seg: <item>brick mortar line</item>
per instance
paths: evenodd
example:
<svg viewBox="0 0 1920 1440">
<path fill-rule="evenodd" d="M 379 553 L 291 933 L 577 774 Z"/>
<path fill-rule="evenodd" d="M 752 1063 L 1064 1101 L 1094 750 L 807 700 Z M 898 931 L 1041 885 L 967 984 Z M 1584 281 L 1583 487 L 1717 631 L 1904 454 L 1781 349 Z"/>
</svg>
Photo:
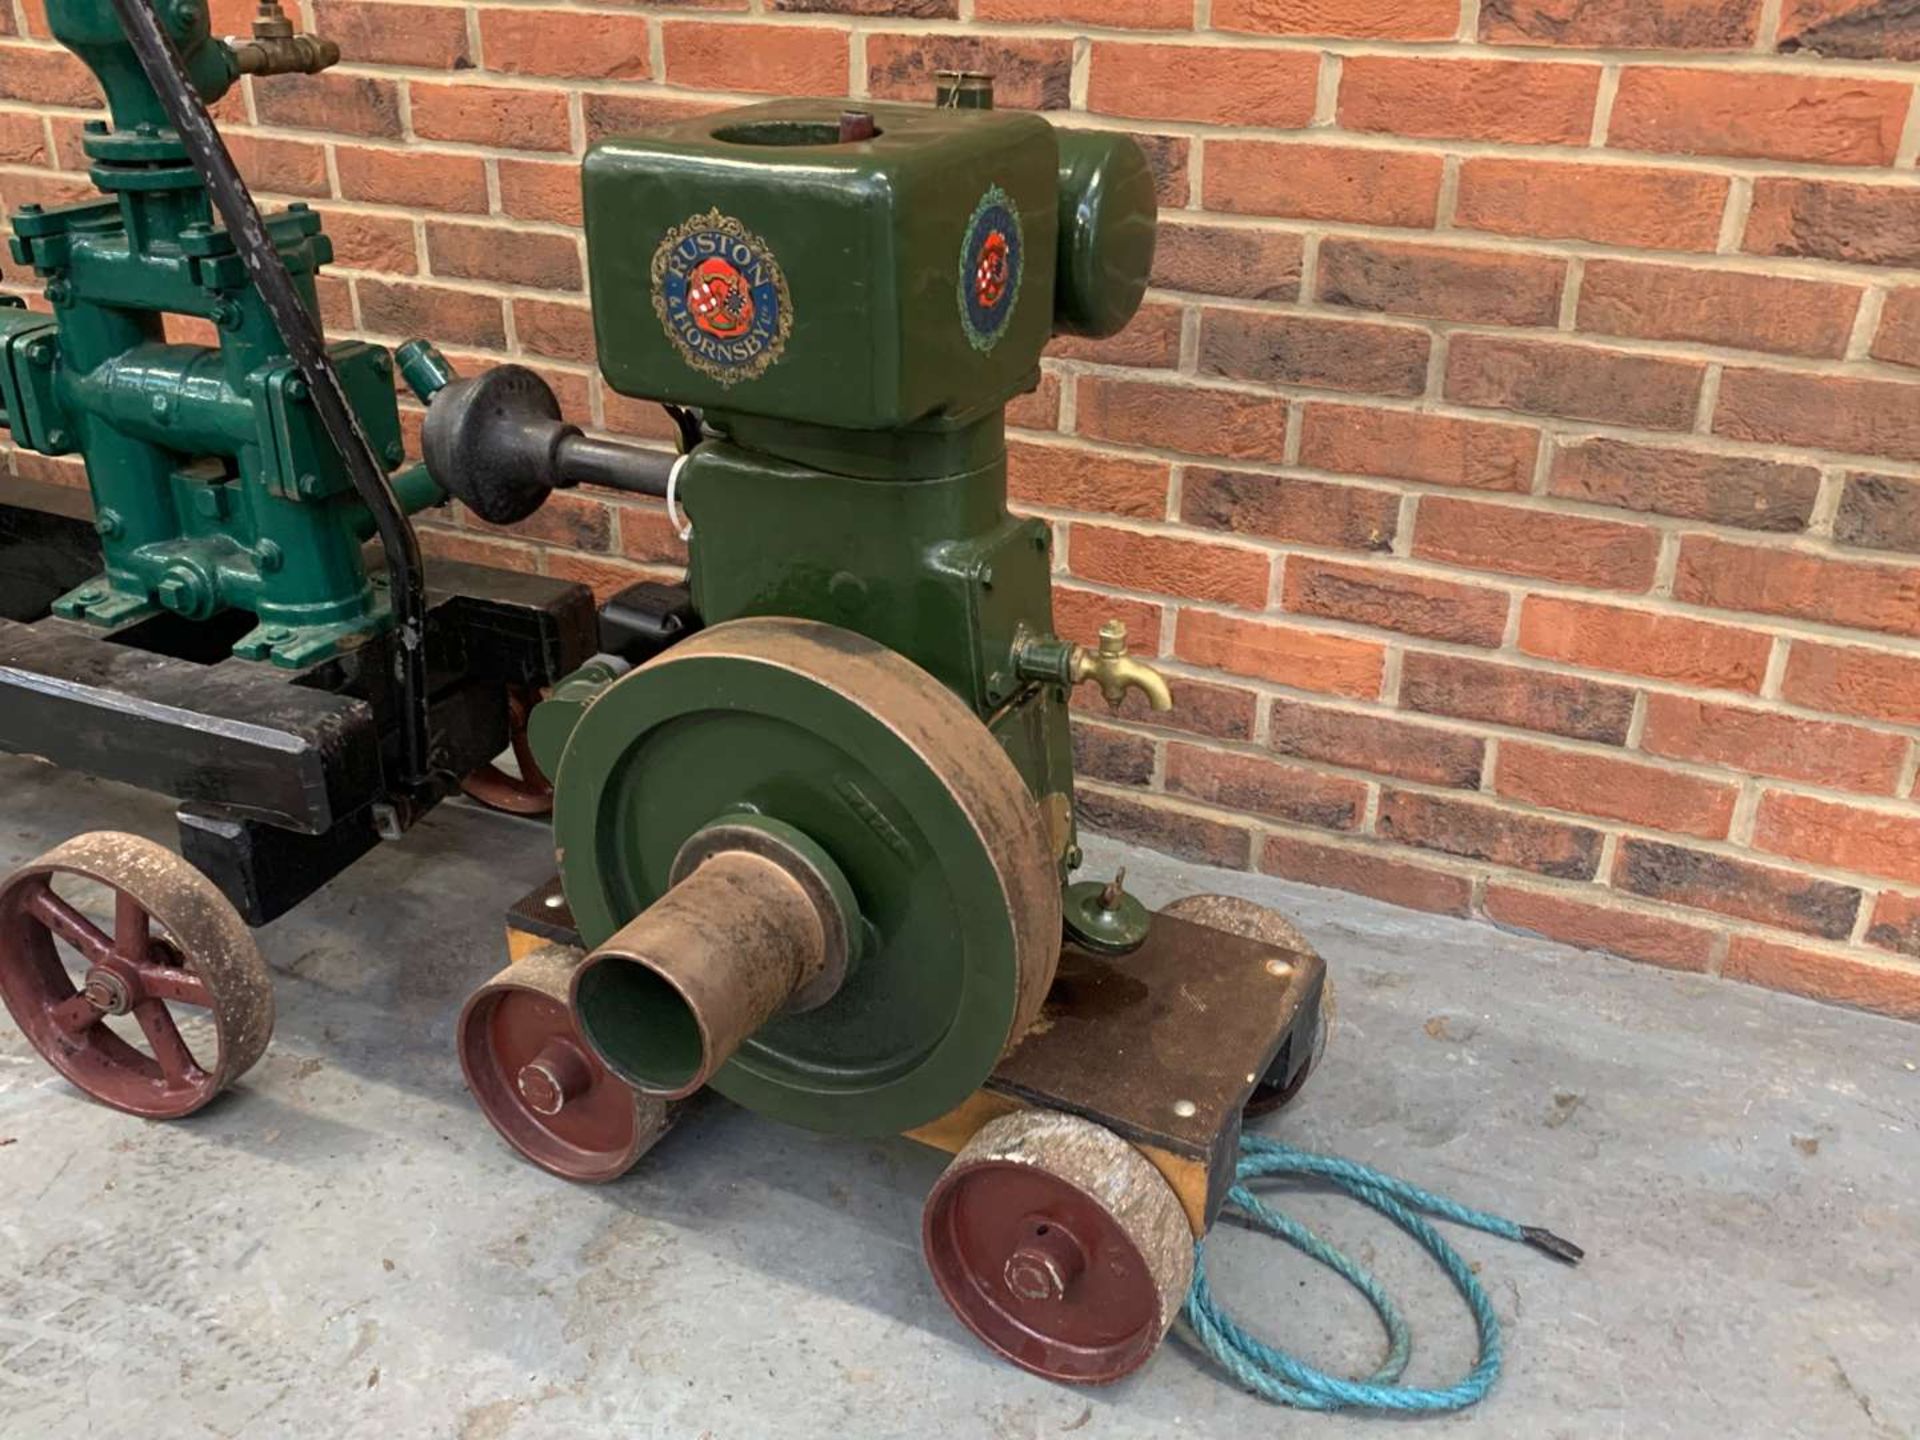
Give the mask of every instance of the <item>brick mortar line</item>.
<svg viewBox="0 0 1920 1440">
<path fill-rule="evenodd" d="M 1731 178 L 1715 254 L 1729 257 L 1744 255 L 1743 244 L 1745 235 L 1750 223 L 1755 190 L 1755 177 L 1748 175 L 1736 175 Z"/>
<path fill-rule="evenodd" d="M 1118 130 L 1212 142 L 1324 145 L 1336 140 L 1341 147 L 1473 158 L 1487 157 L 1678 170 L 1734 178 L 1808 178 L 1904 189 L 1920 188 L 1920 173 L 1900 164 L 1853 164 L 1558 145 L 1536 145 L 1474 139 L 1405 136 L 1389 132 L 1302 129 L 1111 114 L 1067 109 L 1038 112 L 1069 120 L 1078 128 Z M 480 79 L 487 88 L 524 90 L 538 94 L 573 93 L 614 98 L 650 98 L 698 103 L 743 104 L 781 98 L 775 95 L 709 89 L 650 81 L 610 81 L 591 78 L 522 76 L 496 72 L 427 70 L 396 67 L 343 66 L 340 73 L 399 84 L 417 82 L 454 87 Z M 24 99 L 0 99 L 0 108 L 26 113 L 52 110 L 79 117 L 97 118 L 103 110 Z M 263 126 L 254 115 L 250 124 L 289 137 L 365 141 L 380 138 L 299 126 Z M 434 145 L 466 145 L 470 142 L 432 140 Z M 519 151 L 531 155 L 557 155 L 556 151 Z M 54 53 L 63 48 L 49 43 L 38 47 Z M 1190 198 L 1189 208 L 1198 209 L 1198 192 Z"/>
<path fill-rule="evenodd" d="M 1726 367 L 1832 378 L 1885 381 L 1911 387 L 1920 395 L 1920 369 L 1887 361 L 1754 350 L 1697 340 L 1656 338 L 1591 331 L 1563 332 L 1553 324 L 1524 325 L 1366 310 L 1314 300 L 1273 301 L 1221 295 L 1197 305 L 1203 320 L 1207 312 L 1275 316 L 1295 315 L 1404 334 L 1423 333 L 1434 340 L 1461 335 L 1557 345 L 1631 357 L 1684 361 L 1709 367 L 1702 384 L 1702 402 L 1718 396 L 1717 378 L 1711 371 Z M 1257 388 L 1294 389 L 1320 388 L 1325 393 L 1365 395 L 1373 392 L 1312 387 L 1295 382 L 1225 381 Z M 1136 371 L 1148 368 L 1101 361 L 1054 357 L 1069 363 Z M 1383 394 L 1382 399 L 1418 398 Z"/>
<path fill-rule="evenodd" d="M 1920 88 L 1916 88 L 1914 95 L 1910 100 L 1901 135 L 1897 143 L 1893 166 L 1903 168 L 1913 166 L 1920 157 Z"/>
<path fill-rule="evenodd" d="M 1600 669 L 1572 661 L 1549 658 L 1518 650 L 1493 649 L 1308 613 L 1237 608 L 1220 602 L 1116 587 L 1073 572 L 1067 576 L 1075 585 L 1119 598 L 1157 603 L 1240 621 L 1272 621 L 1295 630 L 1361 640 L 1383 645 L 1394 641 L 1430 653 L 1489 662 L 1535 673 L 1607 683 L 1616 687 L 1764 710 L 1773 713 L 1843 724 L 1880 733 L 1910 734 L 1920 726 L 1842 715 L 1775 700 L 1766 705 L 1754 703 L 1768 699 L 1754 691 L 1691 685 L 1679 679 Z M 1760 628 L 1725 625 L 1731 629 L 1750 629 L 1762 635 L 1773 633 Z M 1258 680 L 1254 677 L 1235 676 L 1236 681 Z"/>
<path fill-rule="evenodd" d="M 1920 182 L 1897 161 L 1881 165 L 1590 147 L 1577 144 L 1529 144 L 1460 137 L 1414 137 L 1386 131 L 1346 131 L 1124 115 L 1068 108 L 1040 113 L 1066 117 L 1087 128 L 1115 128 L 1220 140 L 1267 140 L 1277 143 L 1325 144 L 1331 134 L 1355 148 L 1386 148 L 1476 156 L 1484 154 L 1585 163 L 1617 163 L 1703 171 L 1725 175 L 1806 174 L 1859 181 L 1864 177 Z M 374 65 L 348 61 L 335 72 L 398 83 L 471 84 L 476 77 L 492 88 L 524 89 L 545 93 L 573 90 L 584 94 L 745 103 L 781 98 L 775 95 L 674 84 L 669 81 L 609 80 L 595 77 L 526 75 L 502 72 Z M 46 103 L 22 99 L 12 104 L 36 108 Z M 47 41 L 36 48 L 59 52 L 64 48 Z M 1315 44 L 1299 47 L 1314 53 L 1332 53 Z M 340 134 L 287 126 L 304 134 Z M 759 21 L 736 16 L 741 25 L 760 25 Z M 1866 77 L 1888 81 L 1883 69 Z M 1826 61 L 1812 73 L 1831 74 Z M 73 113 L 98 114 L 98 107 Z"/>
<path fill-rule="evenodd" d="M 1610 884 L 1610 870 L 1602 866 L 1608 840 L 1646 839 L 1652 842 L 1704 848 L 1717 843 L 1671 832 L 1603 833 L 1594 878 L 1572 881 L 1519 867 L 1398 842 L 1374 832 L 1318 826 L 1235 810 L 1178 791 L 1155 791 L 1152 798 L 1166 801 L 1166 808 L 1233 828 L 1307 837 L 1341 837 L 1361 844 L 1376 843 L 1403 853 L 1434 857 L 1457 865 L 1489 867 L 1483 873 L 1496 880 L 1515 875 L 1549 883 L 1557 881 L 1579 888 L 1573 893 L 1618 898 L 1629 905 L 1661 906 L 1666 903 Z M 1799 941 L 1846 947 L 1855 942 L 1773 927 L 1722 911 L 1674 907 L 1699 917 L 1718 917 L 1731 932 L 1764 936 L 1790 936 Z M 1504 799 L 1479 799 L 1475 792 L 1454 790 L 1438 794 L 1463 802 L 1567 824 L 1563 812 L 1534 812 Z M 1880 891 L 1897 886 L 1898 881 L 1833 872 L 1842 876 L 1833 882 L 1861 892 L 1860 907 L 1867 910 Z M 1741 851 L 1727 857 L 1793 874 L 1816 869 L 1763 852 Z M 1103 781 L 1076 780 L 1077 785 L 1138 800 L 1142 792 Z M 1413 791 L 1419 787 L 1388 779 L 1380 787 Z M 1594 824 L 1576 824 L 1574 828 L 1596 831 Z"/>
<path fill-rule="evenodd" d="M 1899 973 L 1920 973 L 1920 963 L 1891 952 L 1850 950 L 1850 940 L 1835 940 L 1776 927 L 1719 911 L 1678 905 L 1616 888 L 1597 879 L 1577 881 L 1421 847 L 1351 830 L 1328 829 L 1225 809 L 1184 794 L 1160 791 L 1153 798 L 1161 808 L 1249 832 L 1258 841 L 1270 835 L 1307 840 L 1362 854 L 1386 854 L 1424 868 L 1461 876 L 1534 887 L 1571 899 L 1585 899 L 1609 908 L 1690 922 L 1697 928 L 1720 930 L 1730 935 L 1817 949 L 1854 961 L 1872 961 Z M 1082 780 L 1076 785 L 1117 798 L 1139 800 L 1140 791 L 1099 780 Z M 1864 896 L 1898 882 L 1874 880 L 1862 888 Z M 1697 843 L 1692 838 L 1660 835 L 1667 842 Z M 1469 798 L 1473 792 L 1450 791 L 1454 798 Z"/>
<path fill-rule="evenodd" d="M 1553 439 L 1609 439 L 1706 455 L 1848 469 L 1868 468 L 1905 477 L 1920 476 L 1920 462 L 1773 445 L 1683 431 L 1651 431 L 1557 417 L 1525 416 L 1523 412 L 1478 410 L 1448 402 L 1439 405 L 1418 397 L 1369 397 L 1346 392 L 1308 391 L 1292 386 L 1292 392 L 1250 391 L 1227 384 L 1209 383 L 1190 387 L 1247 397 L 1343 404 L 1435 418 L 1523 426 L 1526 420 Z M 1075 437 L 1089 441 L 1089 446 L 1127 454 L 1165 456 L 1224 469 L 1263 473 L 1299 472 L 1302 478 L 1327 478 L 1337 483 L 1394 488 L 1417 485 L 1424 491 L 1470 497 L 1525 499 L 1526 493 L 1445 484 L 1408 477 L 1344 474 L 1247 457 L 1203 456 L 1093 437 Z M 1712 521 L 1608 507 L 1570 497 L 1552 496 L 1552 503 L 1622 523 L 1685 526 L 1756 539 L 1777 533 L 1716 524 Z M 1057 372 L 1097 379 L 1133 378 L 1144 383 L 1168 384 L 1174 372 L 1134 370 L 1115 375 L 1111 368 Z M 1065 432 L 1021 431 L 1034 436 Z M 1894 552 L 1864 552 L 1859 558 Z"/>
<path fill-rule="evenodd" d="M 1294 384 L 1255 385 L 1202 375 L 1189 380 L 1176 372 L 1083 361 L 1055 361 L 1059 373 L 1228 393 L 1251 399 L 1289 400 L 1296 398 L 1379 408 L 1438 417 L 1520 425 L 1529 422 L 1538 427 L 1559 426 L 1582 436 L 1615 438 L 1722 455 L 1781 460 L 1787 456 L 1804 457 L 1795 463 L 1838 465 L 1853 469 L 1874 468 L 1904 476 L 1920 471 L 1920 461 L 1795 445 L 1779 445 L 1687 430 L 1659 430 L 1573 417 L 1474 407 L 1458 402 L 1435 403 L 1421 395 L 1406 396 L 1323 389 Z M 1226 457 L 1219 462 L 1228 469 L 1252 463 Z M 1154 447 L 1126 446 L 1120 442 L 1102 441 L 1125 449 L 1150 450 Z M 1870 379 L 1879 377 L 1841 375 L 1826 378 Z"/>
<path fill-rule="evenodd" d="M 1845 351 L 1845 358 L 1852 360 L 1871 360 L 1871 348 L 1879 330 L 1889 292 L 1885 286 L 1869 285 L 1860 301 Z"/>
<path fill-rule="evenodd" d="M 1076 574 L 1062 575 L 1074 588 L 1119 600 L 1159 604 L 1170 612 L 1191 610 L 1237 620 L 1270 621 L 1298 631 L 1338 636 L 1440 656 L 1481 661 L 1540 675 L 1604 683 L 1646 695 L 1686 699 L 1816 723 L 1836 724 L 1878 735 L 1912 738 L 1920 726 L 1842 715 L 1744 691 L 1688 685 L 1684 681 L 1603 670 L 1514 650 L 1495 650 L 1295 612 L 1238 610 L 1211 602 L 1127 590 Z M 1328 698 L 1328 694 L 1222 670 L 1193 667 L 1193 679 L 1213 675 L 1215 682 L 1252 691 Z M 1543 737 L 1564 745 L 1594 745 L 1594 754 L 1668 760 L 1630 747 L 1631 721 L 1628 741 L 1615 746 L 1513 726 L 1498 727 L 1515 735 Z M 1768 784 L 1804 787 L 1835 795 L 1899 802 L 1903 796 L 1834 789 L 1783 777 L 1768 777 Z M 1401 709 L 1398 714 L 1444 721 L 1450 718 Z M 1494 726 L 1497 722 L 1459 720 L 1460 725 Z M 1355 696 L 1330 697 L 1353 704 Z M 1164 659 L 1178 661 L 1168 650 Z M 1698 763 L 1673 760 L 1674 765 Z"/>
<path fill-rule="evenodd" d="M 1344 35 L 1283 34 L 1202 27 L 1160 30 L 1131 26 L 1103 26 L 1090 22 L 987 21 L 884 15 L 789 12 L 777 14 L 716 11 L 689 13 L 643 11 L 638 14 L 658 27 L 747 26 L 856 31 L 913 37 L 971 36 L 1005 40 L 1034 39 L 1058 41 L 1085 38 L 1111 44 L 1286 51 L 1398 59 L 1506 61 L 1544 66 L 1682 69 L 1900 83 L 1920 72 L 1920 63 L 1819 56 L 1808 52 L 1530 45 L 1465 37 L 1430 41 Z M 478 10 L 553 12 L 636 18 L 636 11 L 605 6 L 487 3 Z M 422 8 L 465 10 L 469 6 L 448 4 Z M 6 41 L 45 39 L 23 33 Z"/>
</svg>

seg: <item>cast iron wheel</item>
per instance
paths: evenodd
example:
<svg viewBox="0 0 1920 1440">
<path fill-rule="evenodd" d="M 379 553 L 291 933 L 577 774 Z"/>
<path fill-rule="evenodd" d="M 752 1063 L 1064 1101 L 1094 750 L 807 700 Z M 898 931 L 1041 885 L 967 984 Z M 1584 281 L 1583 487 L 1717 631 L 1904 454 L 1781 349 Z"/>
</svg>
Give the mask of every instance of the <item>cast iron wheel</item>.
<svg viewBox="0 0 1920 1440">
<path fill-rule="evenodd" d="M 93 832 L 73 838 L 0 880 L 0 998 L 37 1052 L 70 1082 L 100 1103 L 150 1119 L 174 1119 L 196 1112 L 252 1066 L 266 1050 L 275 1018 L 270 974 L 245 922 L 217 888 L 189 863 L 150 840 L 119 832 Z M 112 895 L 113 922 L 110 934 L 54 888 L 61 878 L 104 886 Z M 129 1016 L 146 1048 L 137 1045 L 107 1022 L 117 1016 Z M 194 1047 L 182 1033 L 175 1011 L 210 1024 L 198 1026 Z"/>
<path fill-rule="evenodd" d="M 554 833 L 567 901 L 585 945 L 597 948 L 667 891 L 681 846 L 701 830 L 745 816 L 792 825 L 840 868 L 859 906 L 857 950 L 835 995 L 816 1007 L 778 1015 L 747 1040 L 710 1081 L 727 1098 L 788 1123 L 855 1136 L 899 1133 L 943 1115 L 973 1092 L 1037 1018 L 1058 962 L 1062 922 L 1058 862 L 1040 807 L 1000 743 L 963 700 L 913 662 L 864 636 L 814 621 L 771 617 L 728 621 L 697 633 L 607 687 L 582 714 L 556 767 Z M 618 1066 L 618 1010 L 585 993 L 574 996 L 583 1034 Z"/>
<path fill-rule="evenodd" d="M 527 721 L 538 694 L 517 685 L 506 690 L 510 740 L 517 775 L 492 762 L 477 768 L 461 782 L 465 795 L 490 808 L 517 815 L 538 816 L 549 814 L 553 806 L 552 784 L 540 768 L 528 740 Z"/>
<path fill-rule="evenodd" d="M 1277 910 L 1238 897 L 1216 894 L 1202 894 L 1185 897 L 1164 908 L 1162 914 L 1277 947 L 1317 955 L 1317 951 L 1293 923 Z M 1281 1109 L 1297 1096 L 1322 1059 L 1330 1037 L 1335 1011 L 1334 984 L 1331 975 L 1324 975 L 1309 1058 L 1289 1082 L 1271 1083 L 1263 1076 L 1244 1108 L 1245 1115 L 1256 1118 Z"/>
<path fill-rule="evenodd" d="M 459 1059 L 469 1088 L 489 1122 L 509 1145 L 541 1168 L 567 1179 L 601 1184 L 624 1175 L 671 1124 L 671 1108 L 663 1101 L 638 1093 L 608 1071 L 577 1032 L 567 1001 L 572 976 L 585 953 L 557 945 L 542 947 L 504 969 L 473 993 L 463 1009 L 457 1027 Z"/>
<path fill-rule="evenodd" d="M 932 1276 L 956 1317 L 993 1350 L 1031 1372 L 1056 1380 L 1094 1384 L 1116 1381 L 1138 1368 L 1155 1352 L 1184 1301 L 1192 1276 L 1194 1238 L 1182 1205 L 1167 1181 L 1138 1150 L 1092 1121 L 1054 1111 L 1017 1111 L 990 1122 L 962 1149 L 930 1193 L 923 1214 L 923 1247 Z"/>
</svg>

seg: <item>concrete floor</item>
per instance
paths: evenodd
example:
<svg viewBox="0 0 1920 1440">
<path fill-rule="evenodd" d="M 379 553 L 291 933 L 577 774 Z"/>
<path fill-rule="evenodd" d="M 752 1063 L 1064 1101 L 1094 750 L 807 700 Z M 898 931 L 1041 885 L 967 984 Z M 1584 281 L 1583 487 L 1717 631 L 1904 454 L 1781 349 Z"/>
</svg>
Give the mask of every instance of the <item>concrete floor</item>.
<svg viewBox="0 0 1920 1440">
<path fill-rule="evenodd" d="M 796 1132 L 714 1102 L 614 1187 L 574 1188 L 528 1167 L 498 1143 L 463 1092 L 449 1039 L 461 998 L 500 963 L 499 909 L 548 873 L 541 827 L 450 806 L 260 937 L 278 976 L 279 1029 L 269 1056 L 236 1093 L 187 1123 L 146 1125 L 84 1102 L 0 1025 L 0 1433 L 12 1440 L 334 1437 L 584 1440 L 606 1437 L 1142 1437 L 1381 1432 L 1394 1421 L 1284 1415 L 1233 1389 L 1177 1337 L 1131 1382 L 1091 1393 L 1053 1386 L 993 1360 L 960 1329 L 922 1274 L 918 1208 L 944 1159 L 905 1141 L 851 1142 Z M 1271 1132 L 1359 1159 L 1580 1240 L 1591 1257 L 1577 1272 L 1479 1234 L 1464 1236 L 1508 1328 L 1508 1370 L 1488 1403 L 1444 1423 L 1458 1436 L 1911 1436 L 1920 1433 L 1920 1029 L 1748 989 L 1661 972 L 1336 894 L 1215 872 L 1095 844 L 1096 864 L 1123 858 L 1149 901 L 1215 887 L 1278 903 L 1301 920 L 1340 980 L 1339 1024 L 1324 1068 Z M 1336 1366 L 1370 1368 L 1379 1342 L 1362 1303 L 1282 1246 L 1236 1231 L 1214 1239 L 1217 1290 L 1267 1335 Z M 116 826 L 170 839 L 169 808 L 151 797 L 0 759 L 0 862 L 10 865 L 79 830 Z M 1415 1316 L 1418 1379 L 1452 1378 L 1471 1357 L 1468 1319 L 1414 1251 L 1358 1207 L 1309 1194 L 1287 1204 L 1382 1271 Z"/>
</svg>

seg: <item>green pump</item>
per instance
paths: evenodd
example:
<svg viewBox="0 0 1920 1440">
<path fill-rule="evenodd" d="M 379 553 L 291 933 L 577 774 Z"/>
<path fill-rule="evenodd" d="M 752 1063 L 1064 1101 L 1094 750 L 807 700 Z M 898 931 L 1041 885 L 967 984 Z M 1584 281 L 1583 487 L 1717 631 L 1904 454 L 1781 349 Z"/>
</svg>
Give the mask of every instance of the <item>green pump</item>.
<svg viewBox="0 0 1920 1440">
<path fill-rule="evenodd" d="M 105 569 L 54 602 L 56 615 L 114 629 L 166 611 L 197 622 L 231 610 L 253 614 L 231 649 L 239 656 L 297 669 L 325 659 L 389 625 L 391 607 L 361 557 L 374 527 L 228 232 L 215 221 L 209 195 L 139 62 L 110 0 L 49 0 L 51 33 L 92 68 L 106 95 L 112 120 L 88 122 L 82 143 L 100 199 L 55 207 L 23 206 L 13 217 L 12 256 L 42 279 L 51 316 L 14 305 L 0 311 L 0 406 L 16 444 L 50 455 L 80 454 L 85 462 Z M 215 102 L 244 74 L 315 73 L 339 59 L 332 43 L 294 32 L 275 0 L 264 0 L 250 40 L 214 39 L 206 0 L 167 0 L 155 11 L 202 100 Z M 331 358 L 362 427 L 388 471 L 404 461 L 390 352 L 358 341 L 331 345 Z M 308 311 L 318 314 L 314 277 L 333 255 L 317 214 L 295 203 L 266 219 L 266 229 Z M 411 513 L 446 498 L 421 466 L 394 473 L 390 482 L 401 508 Z M 169 314 L 206 320 L 217 330 L 215 346 L 169 342 L 164 323 Z"/>
</svg>

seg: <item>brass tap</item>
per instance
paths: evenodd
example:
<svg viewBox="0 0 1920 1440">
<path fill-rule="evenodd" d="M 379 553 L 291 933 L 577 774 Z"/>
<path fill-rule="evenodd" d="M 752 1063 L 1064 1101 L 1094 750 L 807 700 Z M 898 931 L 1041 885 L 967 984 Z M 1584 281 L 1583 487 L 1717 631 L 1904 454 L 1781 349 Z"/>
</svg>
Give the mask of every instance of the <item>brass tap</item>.
<svg viewBox="0 0 1920 1440">
<path fill-rule="evenodd" d="M 1091 679 L 1098 685 L 1110 708 L 1117 711 L 1129 689 L 1137 689 L 1147 696 L 1153 710 L 1164 712 L 1174 708 L 1167 681 L 1151 666 L 1129 655 L 1126 624 L 1116 619 L 1105 622 L 1100 629 L 1097 650 L 1090 651 L 1084 646 L 1074 645 L 1069 662 L 1069 675 L 1075 685 Z"/>
<path fill-rule="evenodd" d="M 278 0 L 261 0 L 251 26 L 252 39 L 231 38 L 227 44 L 236 73 L 243 75 L 315 74 L 337 64 L 341 57 L 337 43 L 311 34 L 296 34 Z"/>
</svg>

